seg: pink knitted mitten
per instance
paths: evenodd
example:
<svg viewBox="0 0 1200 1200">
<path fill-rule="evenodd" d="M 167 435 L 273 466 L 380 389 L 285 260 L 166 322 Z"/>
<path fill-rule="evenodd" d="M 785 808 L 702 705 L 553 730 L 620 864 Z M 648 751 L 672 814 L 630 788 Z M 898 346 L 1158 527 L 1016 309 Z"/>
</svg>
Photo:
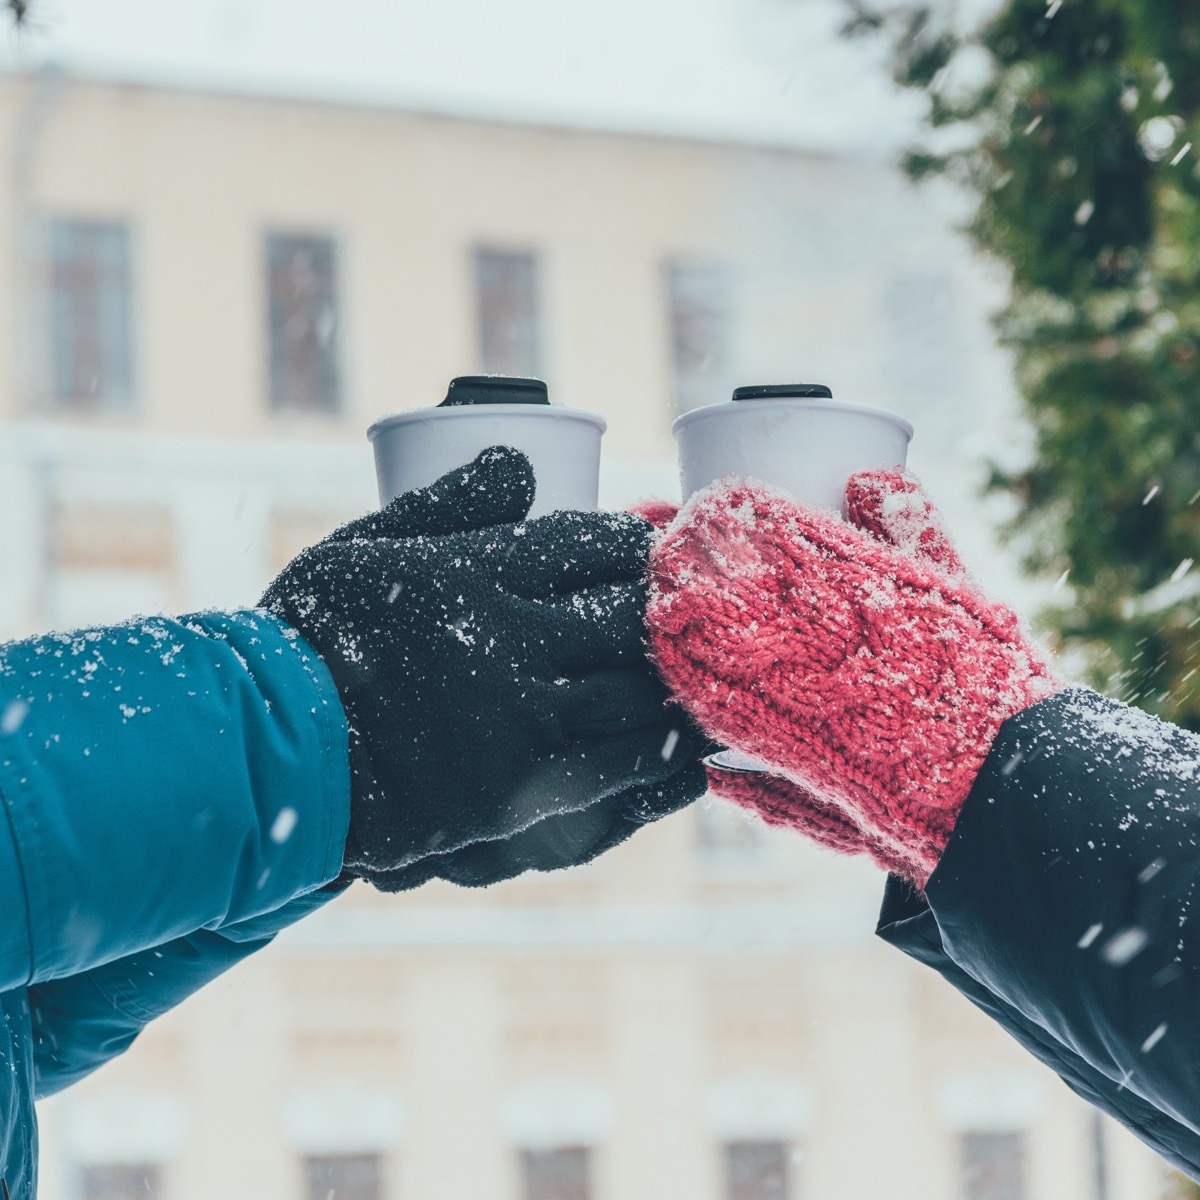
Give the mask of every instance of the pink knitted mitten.
<svg viewBox="0 0 1200 1200">
<path fill-rule="evenodd" d="M 822 800 L 806 789 L 781 777 L 759 772 L 731 771 L 708 765 L 707 774 L 710 793 L 752 813 L 768 824 L 801 832 L 821 846 L 846 856 L 866 854 L 886 870 L 890 863 L 903 856 L 903 847 L 883 847 L 867 835 L 836 805 Z M 662 532 L 677 518 L 680 506 L 667 500 L 647 499 L 636 502 L 628 511 L 647 520 Z"/>
<path fill-rule="evenodd" d="M 709 765 L 707 774 L 710 793 L 753 814 L 766 823 L 800 832 L 818 844 L 836 853 L 848 856 L 867 854 L 879 866 L 886 870 L 905 857 L 905 847 L 884 846 L 865 833 L 835 804 L 821 800 L 808 790 L 784 778 L 766 773 L 725 770 Z M 665 500 L 645 499 L 632 504 L 628 511 L 647 520 L 662 532 L 678 515 L 680 505 Z"/>
<path fill-rule="evenodd" d="M 665 679 L 707 734 L 768 764 L 772 770 L 837 808 L 881 850 L 888 866 L 923 888 L 948 840 L 959 811 L 1004 719 L 1062 688 L 1042 651 L 1028 638 L 1014 613 L 978 594 L 919 484 L 898 472 L 869 472 L 853 477 L 847 490 L 847 524 L 764 486 L 743 481 L 717 485 L 693 498 L 652 551 L 652 584 L 648 615 L 654 656 Z"/>
</svg>

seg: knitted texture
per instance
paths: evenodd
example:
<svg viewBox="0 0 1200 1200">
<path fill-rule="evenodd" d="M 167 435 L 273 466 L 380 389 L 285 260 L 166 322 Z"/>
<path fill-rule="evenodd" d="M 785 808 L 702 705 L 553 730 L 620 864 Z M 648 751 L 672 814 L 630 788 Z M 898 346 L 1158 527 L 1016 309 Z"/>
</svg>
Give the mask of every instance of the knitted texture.
<svg viewBox="0 0 1200 1200">
<path fill-rule="evenodd" d="M 680 506 L 672 501 L 657 499 L 644 499 L 636 502 L 629 507 L 627 511 L 646 520 L 660 531 L 665 529 L 676 517 Z"/>
<path fill-rule="evenodd" d="M 727 480 L 693 498 L 651 550 L 652 580 L 648 617 L 655 660 L 668 684 L 708 734 L 766 763 L 771 770 L 835 806 L 879 849 L 887 866 L 923 888 L 949 838 L 958 813 L 1003 721 L 1063 686 L 1011 611 L 984 598 L 970 581 L 932 506 L 915 480 L 895 471 L 856 475 L 847 488 L 847 524 L 763 485 Z"/>
<path fill-rule="evenodd" d="M 865 835 L 839 807 L 820 800 L 810 792 L 786 779 L 764 773 L 723 770 L 710 765 L 707 769 L 709 794 L 732 803 L 762 819 L 768 825 L 802 831 L 813 841 L 840 854 L 855 855 L 866 852 Z"/>
<path fill-rule="evenodd" d="M 835 802 L 823 800 L 806 788 L 781 777 L 764 772 L 732 771 L 710 765 L 706 766 L 708 791 L 718 798 L 734 804 L 771 825 L 799 832 L 824 848 L 846 856 L 866 855 L 887 871 L 896 863 L 908 863 L 907 875 L 918 871 L 906 846 L 894 842 L 886 845 L 863 831 Z M 953 546 L 937 525 L 932 506 L 914 481 L 901 477 L 896 499 L 884 511 L 884 494 L 875 477 L 861 476 L 850 482 L 846 503 L 855 513 L 855 524 L 881 529 L 891 525 L 897 540 L 920 541 L 920 551 L 945 563 L 951 570 L 963 573 Z M 676 518 L 681 506 L 662 499 L 644 499 L 630 506 L 629 512 L 643 517 L 662 533 Z M 902 502 L 898 496 L 905 493 L 913 498 Z"/>
<path fill-rule="evenodd" d="M 784 778 L 763 772 L 734 771 L 708 765 L 706 769 L 708 790 L 711 795 L 734 804 L 763 820 L 766 824 L 799 832 L 822 847 L 846 856 L 868 855 L 879 866 L 890 870 L 890 864 L 906 858 L 906 848 L 898 845 L 884 846 L 867 834 L 835 803 L 822 800 L 810 791 Z M 644 499 L 630 506 L 628 511 L 647 520 L 661 533 L 677 518 L 680 505 L 662 499 Z M 860 524 L 873 517 L 879 525 L 886 519 L 881 507 L 882 495 L 864 480 L 864 486 L 854 489 L 853 500 L 861 515 Z M 926 550 L 931 553 L 954 549 L 945 537 L 936 545 L 931 537 L 926 538 Z M 886 515 L 893 520 L 903 514 L 897 505 Z M 931 506 L 915 486 L 914 491 L 928 510 Z"/>
</svg>

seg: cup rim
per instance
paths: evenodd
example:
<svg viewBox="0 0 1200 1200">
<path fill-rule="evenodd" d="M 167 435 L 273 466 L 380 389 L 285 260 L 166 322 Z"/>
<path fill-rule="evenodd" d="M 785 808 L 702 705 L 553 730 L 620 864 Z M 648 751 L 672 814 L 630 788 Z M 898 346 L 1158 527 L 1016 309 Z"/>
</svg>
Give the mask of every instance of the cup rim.
<svg viewBox="0 0 1200 1200">
<path fill-rule="evenodd" d="M 484 405 L 465 405 L 450 407 L 420 408 L 387 415 L 376 420 L 367 428 L 367 438 L 373 442 L 383 433 L 400 425 L 415 424 L 431 420 L 444 421 L 471 420 L 478 416 L 498 416 L 542 420 L 546 419 L 582 421 L 596 427 L 602 435 L 607 429 L 607 420 L 598 414 L 556 405 L 545 405 L 492 403 Z"/>
<path fill-rule="evenodd" d="M 898 428 L 910 442 L 914 434 L 914 426 L 901 416 L 886 409 L 832 399 L 781 397 L 777 398 L 758 398 L 736 402 L 730 401 L 699 407 L 677 417 L 672 425 L 672 435 L 677 440 L 682 429 L 686 426 L 708 418 L 741 411 L 785 410 L 796 411 L 801 404 L 806 411 L 815 410 L 858 413 L 883 420 Z"/>
</svg>

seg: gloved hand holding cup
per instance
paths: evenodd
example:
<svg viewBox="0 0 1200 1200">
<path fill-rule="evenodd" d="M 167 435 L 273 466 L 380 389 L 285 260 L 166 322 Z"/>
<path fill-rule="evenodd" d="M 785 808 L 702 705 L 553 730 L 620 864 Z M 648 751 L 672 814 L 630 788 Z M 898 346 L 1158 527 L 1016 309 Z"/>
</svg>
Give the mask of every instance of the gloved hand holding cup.
<svg viewBox="0 0 1200 1200">
<path fill-rule="evenodd" d="M 548 870 L 583 862 L 703 792 L 702 739 L 674 704 L 647 658 L 644 623 L 650 525 L 632 515 L 594 512 L 602 420 L 534 401 L 451 405 L 392 417 L 374 428 L 381 486 L 404 488 L 379 511 L 353 522 L 295 558 L 269 588 L 263 602 L 299 630 L 322 656 L 337 686 L 351 726 L 352 803 L 345 869 L 387 891 L 411 888 L 435 876 L 478 887 L 532 869 Z M 512 392 L 525 381 L 467 381 L 476 394 Z M 415 486 L 425 473 L 478 449 L 424 487 Z M 528 447 L 538 463 L 507 445 L 477 446 L 499 435 Z M 411 433 L 420 451 L 404 444 Z"/>
</svg>

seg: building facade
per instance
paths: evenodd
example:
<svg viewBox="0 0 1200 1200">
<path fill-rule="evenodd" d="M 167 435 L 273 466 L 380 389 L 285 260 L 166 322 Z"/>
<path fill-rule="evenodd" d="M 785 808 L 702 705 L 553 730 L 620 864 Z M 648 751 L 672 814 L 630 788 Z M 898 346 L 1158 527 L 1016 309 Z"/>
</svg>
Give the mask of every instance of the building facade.
<svg viewBox="0 0 1200 1200">
<path fill-rule="evenodd" d="M 677 492 L 669 424 L 678 411 L 722 399 L 736 382 L 825 381 L 842 397 L 898 409 L 918 427 L 912 453 L 986 585 L 1019 603 L 1038 599 L 991 540 L 995 514 L 976 495 L 982 455 L 1021 452 L 1007 369 L 985 321 L 999 285 L 955 240 L 941 199 L 911 192 L 887 164 L 787 151 L 95 82 L 49 73 L 0 79 L 0 152 L 10 180 L 0 197 L 0 587 L 0 632 L 7 636 L 150 611 L 250 604 L 293 552 L 376 500 L 365 426 L 385 412 L 437 402 L 451 376 L 478 371 L 543 375 L 557 400 L 607 417 L 602 504 Z M 943 984 L 870 936 L 883 880 L 866 864 L 837 860 L 708 801 L 651 828 L 590 867 L 470 893 L 439 884 L 388 898 L 359 886 L 146 1031 L 128 1054 L 43 1108 L 43 1194 L 51 1200 L 190 1200 L 220 1195 L 315 1200 L 797 1200 L 1152 1200 L 1163 1186 L 1158 1161 L 1089 1111 Z"/>
</svg>

